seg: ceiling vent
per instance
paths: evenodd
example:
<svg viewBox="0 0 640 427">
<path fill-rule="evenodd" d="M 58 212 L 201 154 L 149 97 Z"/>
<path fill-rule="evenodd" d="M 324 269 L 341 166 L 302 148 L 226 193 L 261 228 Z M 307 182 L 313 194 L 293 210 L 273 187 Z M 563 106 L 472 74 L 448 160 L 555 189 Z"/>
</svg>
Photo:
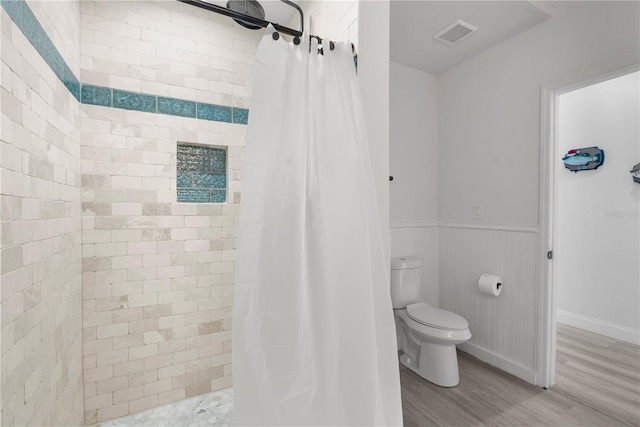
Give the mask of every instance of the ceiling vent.
<svg viewBox="0 0 640 427">
<path fill-rule="evenodd" d="M 452 46 L 458 43 L 468 37 L 476 31 L 478 30 L 478 28 L 458 19 L 457 21 L 443 29 L 443 30 L 434 35 L 433 38 L 450 46 Z"/>
</svg>

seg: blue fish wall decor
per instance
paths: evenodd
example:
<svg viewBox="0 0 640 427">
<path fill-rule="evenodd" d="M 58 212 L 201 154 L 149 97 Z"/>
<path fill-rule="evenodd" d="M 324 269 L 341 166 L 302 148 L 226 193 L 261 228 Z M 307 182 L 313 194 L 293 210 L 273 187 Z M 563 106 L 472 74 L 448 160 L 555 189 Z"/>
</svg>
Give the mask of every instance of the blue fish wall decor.
<svg viewBox="0 0 640 427">
<path fill-rule="evenodd" d="M 566 168 L 573 172 L 576 172 L 586 170 L 592 170 L 596 169 L 604 163 L 605 156 L 603 150 L 595 146 L 593 147 L 582 148 L 569 150 L 567 154 L 562 159 Z"/>
<path fill-rule="evenodd" d="M 632 175 L 632 177 L 633 181 L 640 184 L 640 163 L 639 163 L 635 165 L 630 172 Z"/>
</svg>

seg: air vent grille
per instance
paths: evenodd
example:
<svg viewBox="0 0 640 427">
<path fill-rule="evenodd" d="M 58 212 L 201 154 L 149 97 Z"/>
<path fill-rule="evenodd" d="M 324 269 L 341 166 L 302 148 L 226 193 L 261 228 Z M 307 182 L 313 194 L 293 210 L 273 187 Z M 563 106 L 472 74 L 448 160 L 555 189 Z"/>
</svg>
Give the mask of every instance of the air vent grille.
<svg viewBox="0 0 640 427">
<path fill-rule="evenodd" d="M 442 42 L 448 45 L 453 45 L 458 43 L 472 34 L 479 29 L 478 28 L 458 19 L 457 21 L 447 27 L 433 36 L 437 40 Z"/>
</svg>

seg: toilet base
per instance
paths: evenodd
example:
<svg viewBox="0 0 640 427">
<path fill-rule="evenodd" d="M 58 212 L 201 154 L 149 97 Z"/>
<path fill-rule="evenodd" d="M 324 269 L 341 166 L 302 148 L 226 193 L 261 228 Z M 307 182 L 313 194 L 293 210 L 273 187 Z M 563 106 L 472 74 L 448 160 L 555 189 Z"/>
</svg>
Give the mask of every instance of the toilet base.
<svg viewBox="0 0 640 427">
<path fill-rule="evenodd" d="M 406 354 L 400 355 L 400 362 L 406 367 L 425 379 L 432 383 L 442 387 L 456 387 L 459 383 L 459 375 L 457 359 L 456 345 L 444 345 L 425 342 L 422 342 L 417 360 Z"/>
</svg>

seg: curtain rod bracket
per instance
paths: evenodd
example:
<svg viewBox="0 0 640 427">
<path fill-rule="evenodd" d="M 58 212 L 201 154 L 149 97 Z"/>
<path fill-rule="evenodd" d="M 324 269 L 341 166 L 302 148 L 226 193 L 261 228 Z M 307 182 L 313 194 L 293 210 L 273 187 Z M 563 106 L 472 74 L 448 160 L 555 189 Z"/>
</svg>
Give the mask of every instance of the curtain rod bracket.
<svg viewBox="0 0 640 427">
<path fill-rule="evenodd" d="M 295 30 L 276 23 L 268 21 L 238 12 L 232 10 L 215 4 L 209 3 L 203 0 L 176 0 L 181 2 L 227 16 L 261 28 L 265 28 L 270 24 L 280 33 L 296 37 L 301 37 L 304 31 L 304 15 L 302 9 L 296 4 L 289 0 L 280 0 L 280 1 L 297 10 L 300 17 L 300 30 Z"/>
</svg>

